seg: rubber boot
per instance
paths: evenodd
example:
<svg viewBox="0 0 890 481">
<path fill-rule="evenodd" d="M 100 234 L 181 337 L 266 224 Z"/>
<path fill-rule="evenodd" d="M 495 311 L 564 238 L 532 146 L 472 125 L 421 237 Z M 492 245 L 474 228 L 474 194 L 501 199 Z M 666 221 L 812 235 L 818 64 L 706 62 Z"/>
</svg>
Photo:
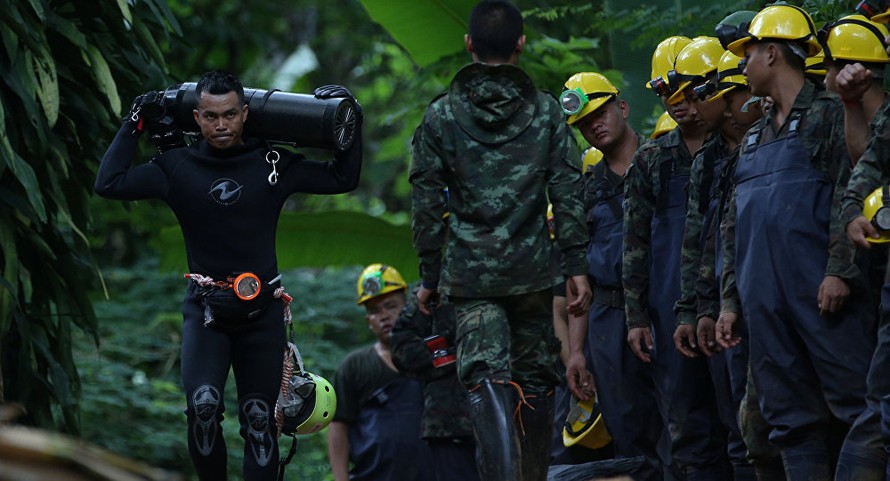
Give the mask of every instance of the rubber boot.
<svg viewBox="0 0 890 481">
<path fill-rule="evenodd" d="M 512 419 L 513 412 L 516 405 L 514 387 L 508 384 L 494 383 L 486 377 L 469 395 L 476 446 L 476 462 L 481 480 L 522 481 L 520 466 L 520 449 L 519 440 Z"/>
<path fill-rule="evenodd" d="M 829 458 L 827 451 L 824 447 L 810 447 L 782 448 L 781 453 L 786 475 L 788 481 L 827 481 L 832 479 Z"/>
<path fill-rule="evenodd" d="M 555 403 L 553 392 L 551 391 L 545 394 L 526 396 L 526 401 L 529 405 L 522 405 L 520 409 L 521 423 L 516 426 L 520 433 L 522 481 L 546 481 L 551 458 L 552 443 Z"/>
</svg>

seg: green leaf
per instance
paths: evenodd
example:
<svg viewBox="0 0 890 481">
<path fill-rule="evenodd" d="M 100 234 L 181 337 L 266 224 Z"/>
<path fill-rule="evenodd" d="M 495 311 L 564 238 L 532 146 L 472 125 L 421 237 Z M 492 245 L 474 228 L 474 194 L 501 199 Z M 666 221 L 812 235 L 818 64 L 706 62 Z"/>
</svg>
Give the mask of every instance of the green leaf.
<svg viewBox="0 0 890 481">
<path fill-rule="evenodd" d="M 133 22 L 132 13 L 130 10 L 129 3 L 127 0 L 117 0 L 117 4 L 124 18 L 127 22 L 131 24 Z"/>
<path fill-rule="evenodd" d="M 55 64 L 52 58 L 47 58 L 36 58 L 34 67 L 38 80 L 38 93 L 49 127 L 53 128 L 58 119 L 60 104 L 58 79 L 57 77 Z"/>
<path fill-rule="evenodd" d="M 284 212 L 281 217 L 277 235 L 277 251 L 280 271 L 302 267 L 319 267 L 361 265 L 378 262 L 394 266 L 409 282 L 418 278 L 418 261 L 412 245 L 412 234 L 409 226 L 391 224 L 379 218 L 356 212 L 336 212 L 302 213 Z M 156 246 L 161 254 L 160 271 L 165 272 L 177 271 L 184 272 L 187 268 L 181 230 L 177 226 L 164 228 L 159 232 Z"/>
<path fill-rule="evenodd" d="M 114 80 L 107 62 L 100 51 L 94 45 L 90 45 L 86 51 L 93 69 L 93 74 L 99 88 L 105 95 L 113 112 L 118 116 L 121 111 L 121 100 Z"/>
<path fill-rule="evenodd" d="M 34 210 L 41 222 L 45 222 L 47 218 L 46 210 L 38 181 L 35 173 L 32 167 L 17 154 L 13 154 L 9 160 L 8 158 L 10 168 L 25 190 L 31 206 Z"/>
<path fill-rule="evenodd" d="M 442 57 L 462 51 L 464 47 L 463 38 L 467 31 L 467 19 L 472 8 L 478 2 L 474 0 L 451 0 L 447 1 L 427 0 L 360 0 L 372 19 L 383 27 L 410 55 L 419 66 L 428 66 Z"/>
</svg>

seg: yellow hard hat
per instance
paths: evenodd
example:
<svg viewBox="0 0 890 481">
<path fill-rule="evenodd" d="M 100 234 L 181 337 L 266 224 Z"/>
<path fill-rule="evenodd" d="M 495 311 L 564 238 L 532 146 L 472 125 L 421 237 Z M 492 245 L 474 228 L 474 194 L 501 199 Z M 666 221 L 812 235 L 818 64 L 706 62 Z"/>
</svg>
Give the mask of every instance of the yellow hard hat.
<svg viewBox="0 0 890 481">
<path fill-rule="evenodd" d="M 715 93 L 707 98 L 708 101 L 713 101 L 722 98 L 723 95 L 734 88 L 742 87 L 743 88 L 748 85 L 747 77 L 743 74 L 740 66 L 741 58 L 729 51 L 724 51 L 718 63 L 715 89 Z"/>
<path fill-rule="evenodd" d="M 693 40 L 683 36 L 671 36 L 660 42 L 653 53 L 651 63 L 651 72 L 650 81 L 645 84 L 646 88 L 654 90 L 657 95 L 665 95 L 673 89 L 668 83 L 667 73 L 674 68 L 674 63 L 681 50 Z"/>
<path fill-rule="evenodd" d="M 591 146 L 585 150 L 582 154 L 582 172 L 586 173 L 602 160 L 604 156 L 603 152 L 596 148 Z"/>
<path fill-rule="evenodd" d="M 815 26 L 811 17 L 806 11 L 799 7 L 786 4 L 768 6 L 759 12 L 752 20 L 748 29 L 748 34 L 729 44 L 727 48 L 739 57 L 744 57 L 745 47 L 748 42 L 766 40 L 780 40 L 805 43 L 807 47 L 806 56 L 815 56 L 822 48 L 817 39 Z"/>
<path fill-rule="evenodd" d="M 394 268 L 383 264 L 377 263 L 368 266 L 363 270 L 357 281 L 357 289 L 358 299 L 357 304 L 361 305 L 370 299 L 387 293 L 399 290 L 407 290 L 407 285 L 400 273 Z"/>
<path fill-rule="evenodd" d="M 823 77 L 827 74 L 824 62 L 824 52 L 820 51 L 817 55 L 806 58 L 805 65 L 805 74 L 808 75 Z"/>
<path fill-rule="evenodd" d="M 890 242 L 890 204 L 890 191 L 887 186 L 876 188 L 865 200 L 863 208 L 863 214 L 878 230 L 880 237 L 876 239 L 871 237 L 865 238 L 872 243 L 885 243 Z"/>
<path fill-rule="evenodd" d="M 819 32 L 819 39 L 823 46 L 824 53 L 828 60 L 833 60 L 837 59 L 857 62 L 878 63 L 890 63 L 884 44 L 884 40 L 890 33 L 885 25 L 871 21 L 862 15 L 849 15 L 837 21 L 825 25 Z"/>
<path fill-rule="evenodd" d="M 577 444 L 592 449 L 598 449 L 604 447 L 611 441 L 611 437 L 605 426 L 600 409 L 595 396 L 586 401 L 581 401 L 573 397 L 572 403 L 564 425 L 562 434 L 564 446 L 569 447 Z"/>
<path fill-rule="evenodd" d="M 678 124 L 674 120 L 667 112 L 663 112 L 659 117 L 656 123 L 655 128 L 650 137 L 651 139 L 655 139 L 667 133 L 676 128 Z"/>
<path fill-rule="evenodd" d="M 674 69 L 668 72 L 668 80 L 671 87 L 676 89 L 667 101 L 671 104 L 678 103 L 685 98 L 684 90 L 694 81 L 703 80 L 709 75 L 717 70 L 719 60 L 725 51 L 716 37 L 697 37 L 682 50 L 677 57 Z"/>
<path fill-rule="evenodd" d="M 598 73 L 590 72 L 576 73 L 566 81 L 564 90 L 559 99 L 564 113 L 568 115 L 567 123 L 571 125 L 590 113 L 596 110 L 612 99 L 618 96 L 619 90 L 604 76 Z"/>
</svg>

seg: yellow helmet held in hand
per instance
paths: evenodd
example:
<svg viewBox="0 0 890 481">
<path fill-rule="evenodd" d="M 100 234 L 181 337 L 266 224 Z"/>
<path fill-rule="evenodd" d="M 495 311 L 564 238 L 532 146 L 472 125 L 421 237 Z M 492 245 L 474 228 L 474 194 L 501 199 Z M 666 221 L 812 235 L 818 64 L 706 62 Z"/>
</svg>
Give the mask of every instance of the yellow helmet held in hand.
<svg viewBox="0 0 890 481">
<path fill-rule="evenodd" d="M 655 139 L 667 133 L 676 128 L 678 124 L 674 120 L 667 112 L 663 112 L 659 117 L 657 121 L 653 132 L 650 137 L 651 139 Z"/>
<path fill-rule="evenodd" d="M 586 173 L 602 160 L 604 156 L 603 152 L 596 148 L 591 146 L 585 150 L 582 154 L 582 172 Z"/>
<path fill-rule="evenodd" d="M 838 21 L 827 24 L 819 31 L 819 39 L 822 44 L 825 57 L 829 60 L 841 60 L 871 63 L 890 63 L 884 44 L 884 40 L 890 33 L 885 25 L 871 21 L 861 15 L 851 15 L 842 18 Z"/>
<path fill-rule="evenodd" d="M 879 232 L 880 237 L 876 239 L 871 237 L 866 237 L 867 241 L 874 243 L 885 243 L 890 242 L 890 190 L 886 185 L 875 190 L 865 199 L 863 210 L 863 214 Z"/>
<path fill-rule="evenodd" d="M 596 396 L 592 396 L 588 401 L 581 401 L 573 397 L 570 409 L 564 425 L 562 434 L 564 446 L 570 447 L 576 444 L 592 449 L 598 449 L 604 447 L 611 441 L 611 437 L 604 423 L 599 405 L 596 401 Z"/>
<path fill-rule="evenodd" d="M 760 11 L 752 20 L 748 28 L 748 34 L 729 44 L 727 48 L 739 57 L 744 57 L 745 47 L 750 41 L 765 41 L 774 40 L 803 43 L 807 46 L 806 56 L 815 56 L 822 48 L 817 39 L 816 28 L 810 15 L 800 7 L 786 4 L 768 6 Z"/>
<path fill-rule="evenodd" d="M 668 80 L 667 73 L 674 68 L 675 61 L 681 50 L 693 40 L 683 36 L 671 36 L 660 42 L 653 53 L 651 63 L 651 72 L 650 81 L 645 84 L 646 88 L 654 91 L 657 95 L 662 96 L 668 94 L 675 87 L 669 85 Z"/>
<path fill-rule="evenodd" d="M 363 304 L 370 299 L 391 292 L 399 290 L 407 290 L 407 285 L 400 273 L 395 268 L 379 263 L 368 265 L 358 278 L 357 287 L 358 300 L 356 304 Z"/>
<path fill-rule="evenodd" d="M 598 73 L 590 72 L 583 72 L 574 75 L 568 79 L 564 85 L 565 89 L 559 98 L 563 112 L 568 115 L 567 123 L 571 125 L 590 113 L 598 109 L 608 102 L 619 95 L 619 90 L 604 76 Z"/>
<path fill-rule="evenodd" d="M 716 37 L 697 37 L 682 50 L 677 57 L 674 68 L 668 74 L 669 84 L 676 89 L 667 101 L 671 104 L 676 104 L 685 98 L 684 90 L 693 82 L 704 79 L 717 70 L 718 63 L 724 51 L 725 51 Z"/>
</svg>

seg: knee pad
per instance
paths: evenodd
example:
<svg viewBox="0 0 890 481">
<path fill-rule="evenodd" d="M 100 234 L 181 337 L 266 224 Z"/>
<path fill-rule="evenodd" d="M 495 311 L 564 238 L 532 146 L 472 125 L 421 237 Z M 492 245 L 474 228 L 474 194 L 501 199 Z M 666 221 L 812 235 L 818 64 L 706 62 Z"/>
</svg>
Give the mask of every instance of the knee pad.
<svg viewBox="0 0 890 481">
<path fill-rule="evenodd" d="M 187 416 L 196 448 L 202 456 L 208 456 L 212 451 L 219 432 L 219 426 L 224 408 L 221 390 L 217 386 L 207 385 L 201 385 L 196 388 L 188 395 L 187 400 L 188 405 Z"/>
<path fill-rule="evenodd" d="M 266 400 L 260 397 L 249 397 L 242 400 L 240 405 L 242 429 L 241 433 L 248 445 L 251 453 L 257 465 L 262 466 L 268 465 L 277 449 L 274 434 L 272 405 Z"/>
</svg>

